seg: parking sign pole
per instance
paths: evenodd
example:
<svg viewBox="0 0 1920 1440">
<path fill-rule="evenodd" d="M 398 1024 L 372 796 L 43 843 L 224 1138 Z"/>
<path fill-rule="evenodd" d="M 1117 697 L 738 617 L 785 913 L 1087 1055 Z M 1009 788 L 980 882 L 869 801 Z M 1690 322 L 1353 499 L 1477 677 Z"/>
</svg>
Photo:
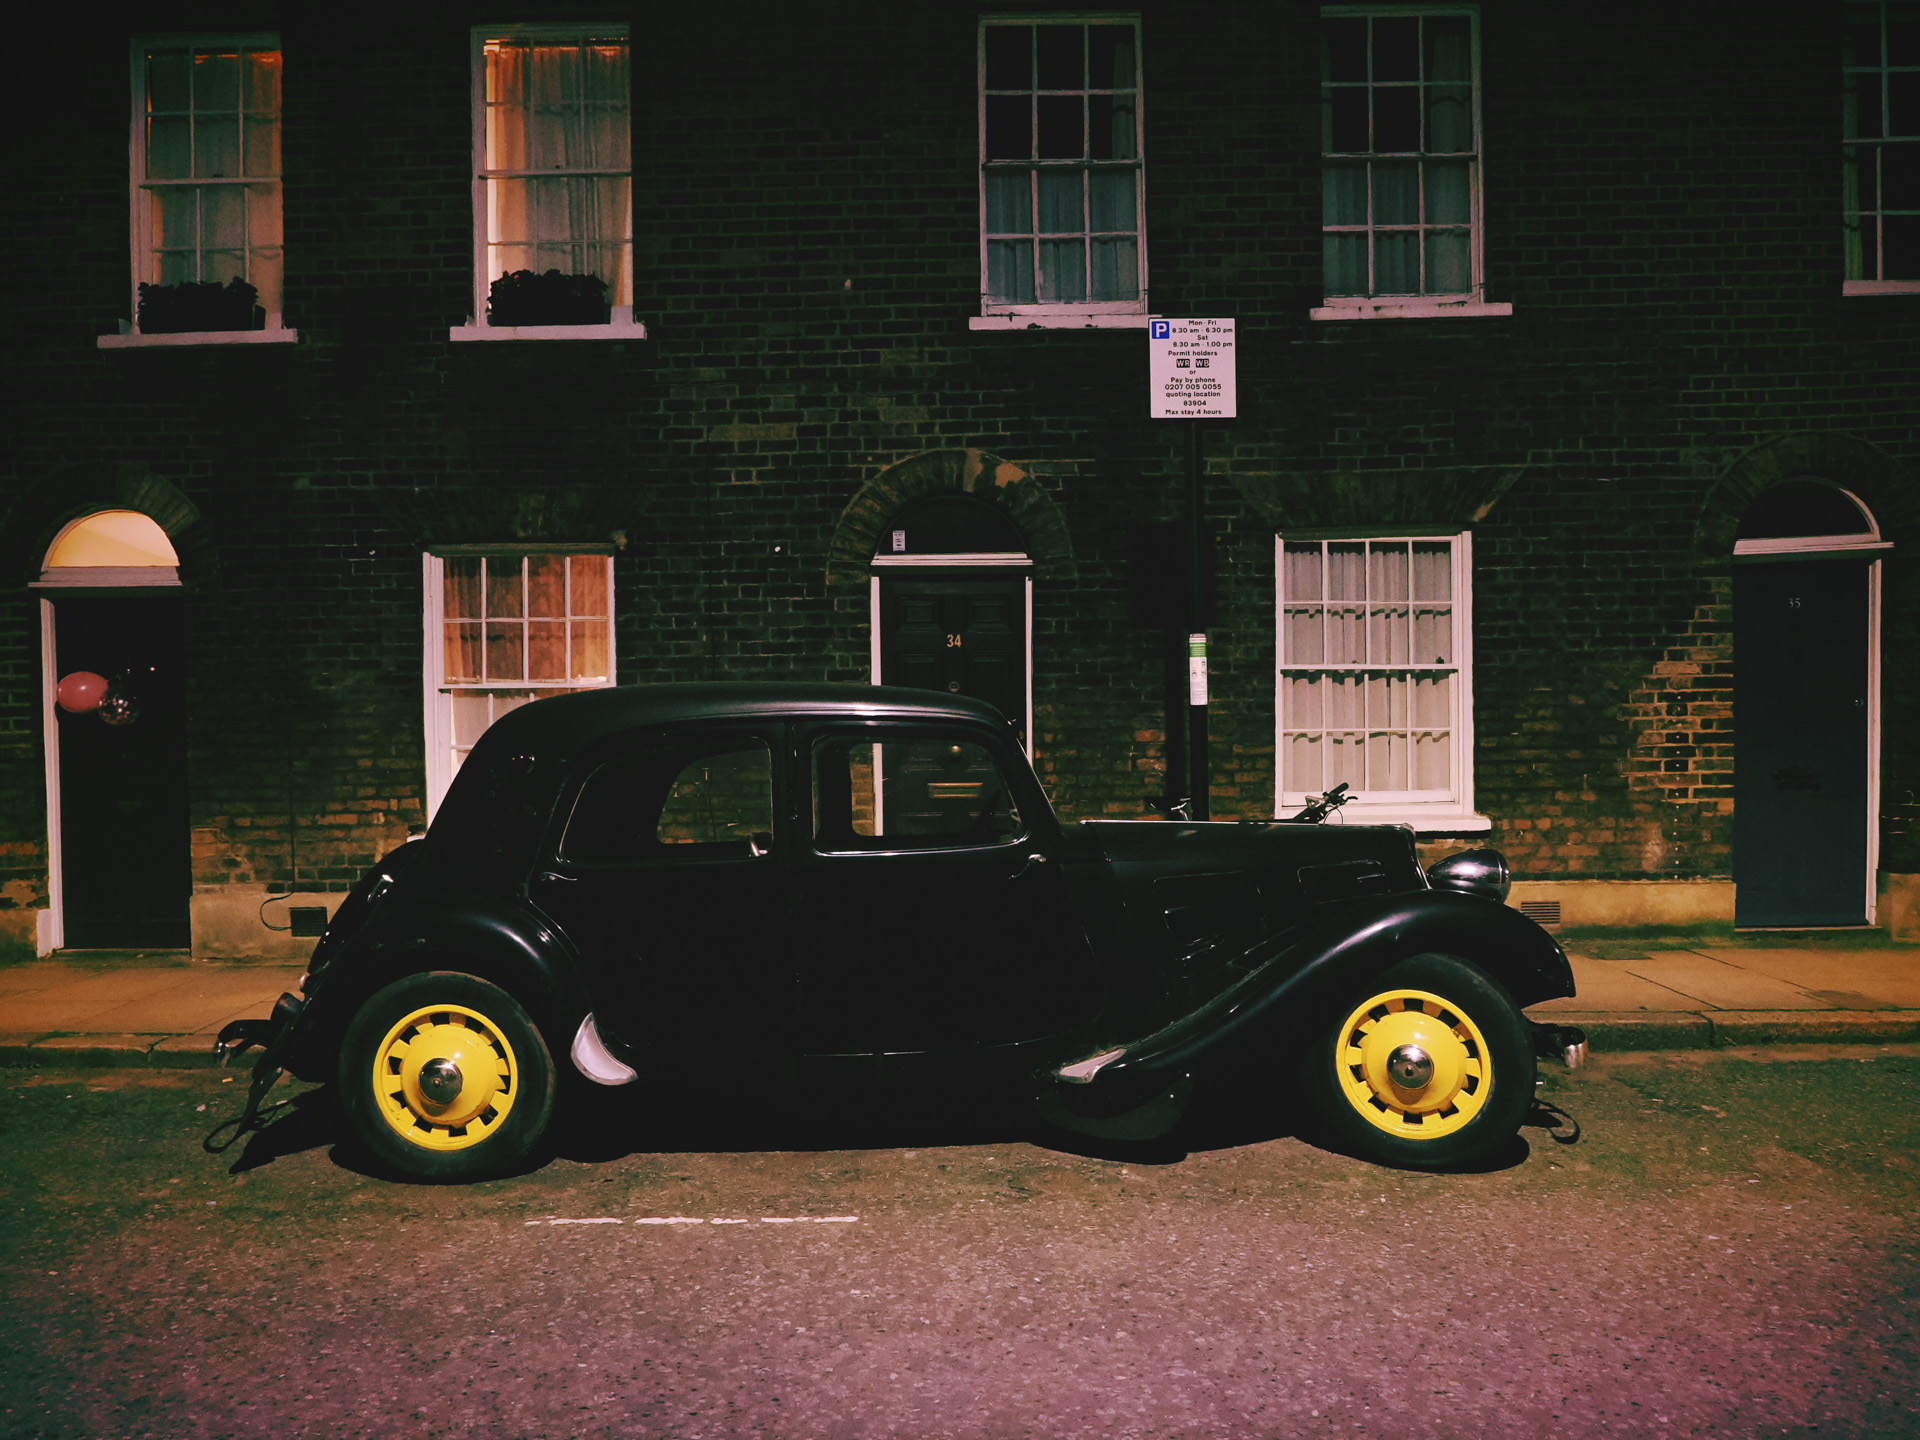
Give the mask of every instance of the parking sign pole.
<svg viewBox="0 0 1920 1440">
<path fill-rule="evenodd" d="M 1209 791 L 1207 653 L 1206 618 L 1204 611 L 1203 565 L 1205 540 L 1202 467 L 1201 420 L 1195 419 L 1186 423 L 1188 578 L 1187 611 L 1189 625 L 1188 648 L 1189 692 L 1188 722 L 1191 818 L 1203 821 L 1210 819 Z"/>
<path fill-rule="evenodd" d="M 1149 321 L 1150 416 L 1186 420 L 1187 540 L 1187 617 L 1189 696 L 1187 723 L 1190 816 L 1200 821 L 1210 818 L 1208 743 L 1208 666 L 1203 563 L 1206 557 L 1201 422 L 1208 418 L 1234 418 L 1237 414 L 1237 361 L 1233 318 L 1177 319 L 1153 317 Z M 1172 765 L 1173 737 L 1168 735 L 1169 792 L 1180 782 Z"/>
</svg>

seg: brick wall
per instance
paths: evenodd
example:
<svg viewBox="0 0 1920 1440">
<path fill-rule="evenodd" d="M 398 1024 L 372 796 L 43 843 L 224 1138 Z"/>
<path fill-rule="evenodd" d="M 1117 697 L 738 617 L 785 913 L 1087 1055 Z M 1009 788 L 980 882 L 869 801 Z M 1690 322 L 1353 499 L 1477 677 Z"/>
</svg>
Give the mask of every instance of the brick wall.
<svg viewBox="0 0 1920 1440">
<path fill-rule="evenodd" d="M 1127 620 L 1128 527 L 1183 514 L 1180 437 L 1147 417 L 1144 339 L 1133 331 L 977 332 L 973 6 L 843 3 L 828 10 L 739 1 L 636 14 L 635 303 L 647 343 L 448 344 L 472 309 L 467 40 L 468 6 L 394 12 L 378 43 L 291 6 L 283 12 L 288 346 L 137 352 L 94 348 L 127 314 L 125 70 L 107 63 L 74 78 L 22 148 L 28 237 L 57 275 L 21 298 L 7 320 L 17 362 L 0 642 L 0 907 L 37 905 L 45 877 L 36 620 L 19 590 L 67 509 L 58 475 L 129 464 L 185 499 L 205 527 L 188 579 L 195 885 L 343 889 L 364 862 L 423 821 L 420 548 L 433 540 L 604 541 L 614 537 L 621 681 L 709 677 L 865 680 L 869 666 L 865 578 L 831 549 L 856 496 L 916 457 L 978 450 L 1017 468 L 1040 493 L 1033 647 L 1038 767 L 1067 815 L 1135 815 L 1164 784 L 1162 637 Z M 1836 268 L 1837 56 L 1828 5 L 1781 5 L 1734 29 L 1712 8 L 1618 6 L 1602 19 L 1500 0 L 1482 6 L 1488 293 L 1511 318 L 1319 324 L 1317 6 L 1200 6 L 1144 4 L 1147 233 L 1155 312 L 1238 317 L 1241 416 L 1207 427 L 1209 524 L 1219 537 L 1212 727 L 1216 817 L 1273 811 L 1273 533 L 1306 525 L 1455 521 L 1475 528 L 1477 803 L 1524 875 L 1723 875 L 1728 867 L 1727 548 L 1700 528 L 1741 457 L 1783 436 L 1837 434 L 1885 460 L 1884 505 L 1920 460 L 1914 297 L 1840 299 Z M 1890 570 L 1886 598 L 1887 855 L 1912 869 L 1914 859 L 1914 590 Z M 212 12 L 176 4 L 143 17 L 143 33 L 220 24 Z M 1920 548 L 1912 509 L 1887 515 L 1897 545 Z"/>
</svg>

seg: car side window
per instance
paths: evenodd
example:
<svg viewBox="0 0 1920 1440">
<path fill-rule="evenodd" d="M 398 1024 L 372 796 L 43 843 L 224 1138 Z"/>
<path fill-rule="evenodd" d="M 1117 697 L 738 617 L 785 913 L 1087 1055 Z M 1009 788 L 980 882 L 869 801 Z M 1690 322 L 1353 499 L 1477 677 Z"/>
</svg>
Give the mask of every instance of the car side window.
<svg viewBox="0 0 1920 1440">
<path fill-rule="evenodd" d="M 818 740 L 812 750 L 811 779 L 815 848 L 824 851 L 868 851 L 998 845 L 1020 838 L 1025 831 L 1005 776 L 987 748 L 969 739 L 929 735 L 906 735 L 877 739 L 836 735 Z"/>
<path fill-rule="evenodd" d="M 681 858 L 748 857 L 765 854 L 771 849 L 774 811 L 771 752 L 758 738 L 742 738 L 717 744 L 664 746 L 634 752 L 602 763 L 587 779 L 574 804 L 560 847 L 561 859 L 583 863 L 612 863 Z"/>
</svg>

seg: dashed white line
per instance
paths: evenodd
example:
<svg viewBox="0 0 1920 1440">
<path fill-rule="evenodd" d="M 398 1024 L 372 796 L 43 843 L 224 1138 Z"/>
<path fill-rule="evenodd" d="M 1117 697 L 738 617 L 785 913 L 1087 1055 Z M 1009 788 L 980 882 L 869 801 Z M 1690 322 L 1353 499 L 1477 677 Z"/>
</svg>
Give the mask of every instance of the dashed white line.
<svg viewBox="0 0 1920 1440">
<path fill-rule="evenodd" d="M 855 1215 L 837 1216 L 764 1216 L 757 1219 L 728 1217 L 711 1218 L 676 1216 L 636 1217 L 630 1221 L 615 1217 L 564 1218 L 531 1219 L 524 1222 L 524 1226 L 609 1225 L 633 1224 L 638 1225 L 746 1225 L 755 1223 L 777 1225 L 813 1223 L 818 1224 L 857 1224 L 860 1218 Z"/>
</svg>

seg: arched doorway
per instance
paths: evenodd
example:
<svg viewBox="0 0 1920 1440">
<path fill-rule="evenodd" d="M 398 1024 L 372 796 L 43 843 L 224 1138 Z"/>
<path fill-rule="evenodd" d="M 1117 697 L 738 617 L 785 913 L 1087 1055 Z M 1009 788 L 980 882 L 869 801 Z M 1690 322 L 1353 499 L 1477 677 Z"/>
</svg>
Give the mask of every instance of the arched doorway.
<svg viewBox="0 0 1920 1440">
<path fill-rule="evenodd" d="M 40 599 L 49 856 L 49 909 L 41 948 L 186 948 L 190 942 L 189 910 L 191 885 L 186 768 L 186 713 L 178 557 L 161 526 L 139 510 L 95 510 L 65 526 L 51 544 L 33 589 Z"/>
<path fill-rule="evenodd" d="M 1031 678 L 1032 564 L 1015 523 L 998 507 L 965 492 L 923 496 L 900 507 L 884 525 L 871 563 L 872 661 L 874 682 L 971 696 L 994 704 L 1014 723 L 1031 754 Z"/>
<path fill-rule="evenodd" d="M 1734 862 L 1736 925 L 1743 928 L 1809 928 L 1872 924 L 1877 857 L 1880 557 L 1890 547 L 1859 497 L 1820 478 L 1801 475 L 1763 490 L 1743 510 L 1734 545 Z"/>
</svg>

